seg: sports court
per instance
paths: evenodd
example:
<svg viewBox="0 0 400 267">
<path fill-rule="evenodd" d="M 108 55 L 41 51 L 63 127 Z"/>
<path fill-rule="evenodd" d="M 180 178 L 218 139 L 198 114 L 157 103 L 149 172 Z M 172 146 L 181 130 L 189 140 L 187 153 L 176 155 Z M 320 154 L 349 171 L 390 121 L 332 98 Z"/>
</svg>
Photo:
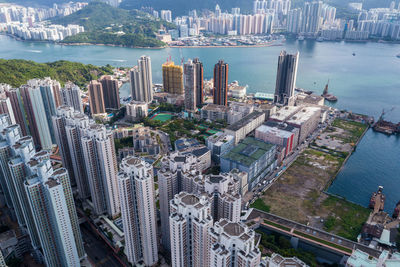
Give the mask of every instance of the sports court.
<svg viewBox="0 0 400 267">
<path fill-rule="evenodd" d="M 157 120 L 163 122 L 167 121 L 172 119 L 172 114 L 168 113 L 158 113 L 154 115 L 149 119 L 152 120 Z"/>
</svg>

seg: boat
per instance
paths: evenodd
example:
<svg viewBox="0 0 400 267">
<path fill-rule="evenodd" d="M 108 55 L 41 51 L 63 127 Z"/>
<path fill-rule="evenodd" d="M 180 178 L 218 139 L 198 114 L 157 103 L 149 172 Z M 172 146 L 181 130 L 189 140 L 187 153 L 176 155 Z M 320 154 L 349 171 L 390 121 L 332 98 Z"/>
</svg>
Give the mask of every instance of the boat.
<svg viewBox="0 0 400 267">
<path fill-rule="evenodd" d="M 397 54 L 396 57 L 399 58 L 400 58 L 400 54 Z"/>
<path fill-rule="evenodd" d="M 313 91 L 302 89 L 304 88 L 295 88 L 295 91 L 302 93 L 306 93 L 304 94 L 310 95 L 314 92 Z"/>
<path fill-rule="evenodd" d="M 385 196 L 383 193 L 383 186 L 379 186 L 377 192 L 373 192 L 370 199 L 369 206 L 370 209 L 374 209 L 377 208 L 376 212 L 377 211 L 383 211 L 384 209 Z M 376 207 L 377 201 L 379 202 L 379 206 Z"/>
<path fill-rule="evenodd" d="M 330 102 L 336 102 L 338 100 L 337 97 L 331 94 L 330 95 L 328 91 L 329 83 L 329 79 L 325 87 L 322 95 L 320 96 L 324 97 L 324 99 Z"/>
<path fill-rule="evenodd" d="M 354 56 L 356 56 L 356 53 L 354 52 L 351 54 Z"/>
<path fill-rule="evenodd" d="M 297 40 L 300 41 L 304 41 L 305 39 L 306 38 L 302 35 L 298 36 Z"/>
<path fill-rule="evenodd" d="M 315 40 L 318 42 L 323 42 L 324 40 L 324 38 L 323 37 L 319 37 Z"/>
</svg>

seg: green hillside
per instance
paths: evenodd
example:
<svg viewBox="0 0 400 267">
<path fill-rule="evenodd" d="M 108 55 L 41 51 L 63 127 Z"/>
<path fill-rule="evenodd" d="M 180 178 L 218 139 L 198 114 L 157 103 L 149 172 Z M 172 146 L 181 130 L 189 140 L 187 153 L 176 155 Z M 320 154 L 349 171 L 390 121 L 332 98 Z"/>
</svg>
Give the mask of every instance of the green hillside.
<svg viewBox="0 0 400 267">
<path fill-rule="evenodd" d="M 90 80 L 97 79 L 102 75 L 107 74 L 112 74 L 112 66 L 99 67 L 92 65 L 86 65 L 81 63 L 66 61 L 63 60 L 49 63 L 37 63 L 32 61 L 16 59 L 10 60 L 0 59 L 0 83 L 6 83 L 16 87 L 26 83 L 28 79 L 50 77 L 57 80 L 62 83 L 69 81 L 73 82 L 79 86 L 84 87 Z"/>
<path fill-rule="evenodd" d="M 106 4 L 99 2 L 91 2 L 88 6 L 68 16 L 53 19 L 51 23 L 64 25 L 71 24 L 77 24 L 85 27 L 85 32 L 72 36 L 67 37 L 62 41 L 65 43 L 84 43 L 105 44 L 144 47 L 159 47 L 165 44 L 155 38 L 155 34 L 160 27 L 172 28 L 174 26 L 162 20 L 156 19 L 145 13 L 134 10 L 126 10 L 112 7 Z"/>
</svg>

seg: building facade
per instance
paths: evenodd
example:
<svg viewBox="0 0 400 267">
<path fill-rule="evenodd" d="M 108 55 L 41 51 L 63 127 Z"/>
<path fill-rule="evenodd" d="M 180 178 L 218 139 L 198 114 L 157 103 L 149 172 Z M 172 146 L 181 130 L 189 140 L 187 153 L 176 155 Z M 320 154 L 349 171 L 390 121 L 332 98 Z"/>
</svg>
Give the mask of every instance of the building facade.
<svg viewBox="0 0 400 267">
<path fill-rule="evenodd" d="M 94 81 L 91 81 L 88 87 L 89 97 L 90 110 L 92 115 L 98 114 L 102 114 L 106 112 L 105 107 L 103 91 L 102 84 L 96 80 L 92 80 Z"/>
<path fill-rule="evenodd" d="M 83 113 L 83 108 L 81 96 L 81 92 L 80 88 L 76 85 L 70 82 L 67 82 L 63 88 L 61 88 L 60 92 L 62 105 L 68 106 L 73 108 L 77 111 Z"/>
<path fill-rule="evenodd" d="M 211 215 L 211 204 L 206 196 L 198 196 L 190 193 L 182 192 L 174 196 L 170 203 L 171 208 L 170 223 L 171 255 L 172 267 L 185 266 L 207 266 L 208 259 L 207 238 L 208 229 L 212 226 L 213 222 Z"/>
<path fill-rule="evenodd" d="M 120 168 L 121 170 L 118 175 L 120 200 L 126 248 L 125 249 L 129 262 L 135 264 L 142 260 L 146 266 L 152 266 L 158 262 L 157 236 L 156 232 L 157 226 L 157 222 L 155 202 L 154 181 L 153 169 L 151 165 L 136 157 L 129 156 L 123 159 Z"/>
<path fill-rule="evenodd" d="M 213 90 L 214 104 L 227 106 L 228 90 L 228 75 L 229 67 L 227 63 L 226 63 L 222 60 L 221 60 L 215 65 L 214 70 L 214 86 Z"/>
<path fill-rule="evenodd" d="M 185 110 L 194 112 L 196 110 L 197 106 L 197 79 L 198 79 L 197 75 L 196 66 L 193 62 L 192 60 L 188 60 L 188 62 L 184 64 L 184 76 L 185 98 Z"/>
<path fill-rule="evenodd" d="M 258 267 L 261 259 L 261 253 L 255 242 L 255 232 L 249 228 L 244 223 L 238 222 L 233 222 L 223 219 L 213 224 L 215 225 L 208 230 L 208 238 L 209 260 L 208 262 L 210 267 L 242 267 L 246 266 L 251 267 Z"/>
<path fill-rule="evenodd" d="M 168 62 L 167 62 L 162 65 L 163 83 L 164 92 L 167 92 L 173 94 L 184 94 L 183 75 L 183 69 L 180 65 L 175 65 L 174 62 L 170 61 Z"/>
<path fill-rule="evenodd" d="M 97 124 L 92 124 L 85 129 L 85 133 L 81 140 L 82 142 L 82 148 L 86 166 L 86 170 L 90 188 L 91 196 L 94 207 L 95 213 L 99 215 L 106 213 L 111 217 L 117 217 L 120 213 L 120 203 L 118 187 L 116 154 L 112 132 L 106 129 L 105 126 Z"/>
<path fill-rule="evenodd" d="M 247 137 L 230 151 L 221 156 L 221 172 L 228 172 L 235 169 L 248 173 L 248 189 L 251 190 L 263 178 L 275 168 L 277 163 L 275 158 L 276 154 L 276 145 L 268 144 L 252 137 Z"/>
<path fill-rule="evenodd" d="M 285 51 L 281 51 L 278 61 L 277 75 L 275 91 L 274 102 L 281 105 L 294 105 L 294 91 L 296 84 L 297 71 L 299 55 L 299 51 L 295 54 L 289 54 Z"/>
<path fill-rule="evenodd" d="M 138 61 L 138 65 L 134 67 L 130 70 L 130 74 L 131 92 L 132 100 L 144 102 L 148 103 L 153 100 L 153 91 L 152 72 L 151 61 L 150 57 L 146 56 L 141 56 Z"/>
<path fill-rule="evenodd" d="M 106 109 L 112 109 L 117 110 L 120 108 L 120 104 L 119 89 L 118 80 L 109 75 L 106 75 L 101 77 L 99 81 L 102 85 L 104 101 L 104 105 Z"/>
</svg>

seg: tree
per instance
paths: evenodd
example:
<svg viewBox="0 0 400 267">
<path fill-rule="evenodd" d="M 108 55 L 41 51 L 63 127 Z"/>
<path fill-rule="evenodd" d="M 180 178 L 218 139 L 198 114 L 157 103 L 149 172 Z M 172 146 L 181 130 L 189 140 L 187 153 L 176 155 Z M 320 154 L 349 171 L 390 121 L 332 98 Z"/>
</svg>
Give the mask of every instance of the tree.
<svg viewBox="0 0 400 267">
<path fill-rule="evenodd" d="M 109 231 L 107 231 L 107 236 L 112 242 L 113 240 L 113 234 Z"/>
</svg>

